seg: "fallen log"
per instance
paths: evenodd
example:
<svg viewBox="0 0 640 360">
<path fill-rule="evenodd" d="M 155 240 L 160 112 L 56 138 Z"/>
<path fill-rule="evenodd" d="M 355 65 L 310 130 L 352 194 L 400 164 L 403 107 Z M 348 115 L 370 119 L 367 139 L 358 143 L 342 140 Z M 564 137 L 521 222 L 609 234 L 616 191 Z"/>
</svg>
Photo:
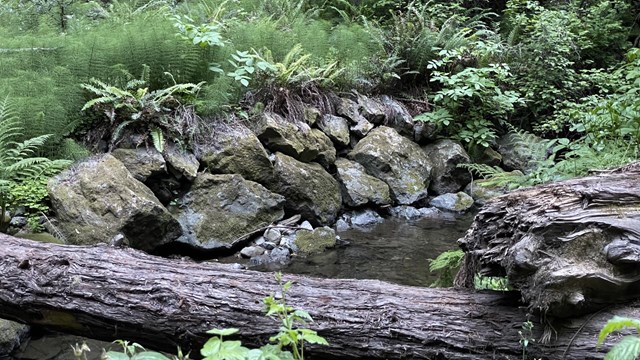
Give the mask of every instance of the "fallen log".
<svg viewBox="0 0 640 360">
<path fill-rule="evenodd" d="M 458 242 L 466 253 L 464 264 L 456 280 L 457 285 L 471 287 L 475 274 L 494 276 L 506 276 L 510 285 L 521 291 L 524 300 L 532 310 L 556 317 L 570 317 L 594 311 L 610 304 L 640 298 L 640 162 L 620 169 L 592 176 L 515 191 L 491 200 L 480 211 L 466 236 Z"/>
<path fill-rule="evenodd" d="M 138 342 L 150 348 L 175 352 L 176 345 L 197 351 L 207 338 L 206 331 L 212 328 L 238 327 L 241 339 L 248 344 L 264 344 L 278 329 L 277 322 L 264 316 L 262 298 L 279 290 L 272 274 L 238 269 L 228 265 L 156 257 L 134 250 L 106 246 L 82 247 L 41 243 L 0 235 L 0 317 L 103 340 L 125 339 Z M 288 304 L 309 311 L 316 321 L 308 325 L 329 341 L 330 346 L 309 348 L 309 358 L 334 359 L 513 359 L 522 357 L 519 331 L 525 318 L 525 311 L 519 306 L 519 293 L 474 292 L 470 290 L 436 289 L 402 286 L 374 280 L 344 280 L 318 279 L 284 274 L 285 279 L 295 282 L 287 296 Z M 639 316 L 640 303 L 599 312 L 596 316 L 570 320 L 554 325 L 558 335 L 548 344 L 531 343 L 526 350 L 529 358 L 558 359 L 576 359 L 601 359 L 609 344 L 599 350 L 595 349 L 597 331 L 613 315 Z M 534 320 L 533 338 L 539 338 L 543 327 Z"/>
</svg>

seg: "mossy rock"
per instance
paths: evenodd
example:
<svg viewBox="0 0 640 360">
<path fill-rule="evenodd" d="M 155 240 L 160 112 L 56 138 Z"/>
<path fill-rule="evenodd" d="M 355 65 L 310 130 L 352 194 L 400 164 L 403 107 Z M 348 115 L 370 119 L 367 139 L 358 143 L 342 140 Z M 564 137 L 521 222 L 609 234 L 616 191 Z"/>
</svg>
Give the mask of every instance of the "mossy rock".
<svg viewBox="0 0 640 360">
<path fill-rule="evenodd" d="M 26 325 L 7 320 L 0 319 L 0 357 L 5 354 L 9 354 L 17 348 L 18 348 L 28 335 L 29 331 L 29 327 Z"/>
<path fill-rule="evenodd" d="M 326 249 L 336 246 L 336 238 L 335 231 L 328 227 L 319 227 L 311 231 L 309 230 L 298 230 L 296 233 L 295 244 L 298 248 L 298 254 L 306 256 L 322 252 Z"/>
</svg>

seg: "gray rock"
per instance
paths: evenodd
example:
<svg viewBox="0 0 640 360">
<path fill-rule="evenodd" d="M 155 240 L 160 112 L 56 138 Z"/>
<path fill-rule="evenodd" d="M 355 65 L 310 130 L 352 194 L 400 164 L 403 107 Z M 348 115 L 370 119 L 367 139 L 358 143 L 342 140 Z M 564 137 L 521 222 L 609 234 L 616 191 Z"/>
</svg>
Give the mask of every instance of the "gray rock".
<svg viewBox="0 0 640 360">
<path fill-rule="evenodd" d="M 337 214 L 341 207 L 342 200 L 339 186 L 332 176 L 319 165 L 310 163 L 303 163 L 279 152 L 276 156 L 275 166 L 277 181 L 271 190 L 286 196 L 285 208 L 288 212 L 300 214 L 314 225 L 331 224 L 336 220 Z"/>
<path fill-rule="evenodd" d="M 546 148 L 540 151 L 542 139 L 533 135 L 527 135 L 525 140 L 516 134 L 512 133 L 508 133 L 497 140 L 498 150 L 502 157 L 503 167 L 507 170 L 519 170 L 526 174 L 536 167 L 536 162 L 544 160 L 546 156 Z"/>
<path fill-rule="evenodd" d="M 270 229 L 265 230 L 263 237 L 265 241 L 275 243 L 275 244 L 279 243 L 282 236 L 281 232 L 277 229 L 273 228 L 268 228 Z"/>
<path fill-rule="evenodd" d="M 386 109 L 387 118 L 386 116 L 385 126 L 386 125 L 393 128 L 400 134 L 408 137 L 412 139 L 414 138 L 414 122 L 413 118 L 409 113 L 405 106 L 401 103 L 388 96 L 385 95 L 381 97 L 382 103 Z"/>
<path fill-rule="evenodd" d="M 18 228 L 21 228 L 27 225 L 28 224 L 28 220 L 27 217 L 23 216 L 15 216 L 13 217 L 12 217 L 9 223 L 10 226 Z"/>
<path fill-rule="evenodd" d="M 484 148 L 479 158 L 476 162 L 492 166 L 498 166 L 501 164 L 502 160 L 502 155 L 490 147 L 486 147 L 488 148 Z"/>
<path fill-rule="evenodd" d="M 443 217 L 443 213 L 438 209 L 433 207 L 427 208 L 417 208 L 410 206 L 404 206 L 400 206 L 394 207 L 389 210 L 391 216 L 392 216 L 408 220 L 415 220 L 425 218 L 439 218 Z"/>
<path fill-rule="evenodd" d="M 260 246 L 266 242 L 266 241 L 263 236 L 259 236 L 254 242 L 255 245 Z"/>
<path fill-rule="evenodd" d="M 434 141 L 437 137 L 437 129 L 436 125 L 428 122 L 417 121 L 414 123 L 413 134 L 413 138 L 416 143 L 421 144 L 425 144 L 429 142 Z"/>
<path fill-rule="evenodd" d="M 306 123 L 301 123 L 296 125 L 287 121 L 279 115 L 272 113 L 264 113 L 258 123 L 255 131 L 259 139 L 267 148 L 273 152 L 280 152 L 301 161 L 306 162 L 312 161 L 317 158 L 319 151 L 316 139 L 312 136 L 310 127 Z"/>
<path fill-rule="evenodd" d="M 335 229 L 339 232 L 347 230 L 350 228 L 350 225 L 345 219 L 341 218 L 339 219 L 338 219 L 335 225 Z"/>
<path fill-rule="evenodd" d="M 246 258 L 250 258 L 255 257 L 261 255 L 265 252 L 265 248 L 258 246 L 250 246 L 243 248 L 240 252 L 241 256 L 245 257 Z"/>
<path fill-rule="evenodd" d="M 317 124 L 320 129 L 338 146 L 345 147 L 349 144 L 350 140 L 349 125 L 346 119 L 341 117 L 328 114 L 324 114 L 320 119 Z"/>
<path fill-rule="evenodd" d="M 351 131 L 356 137 L 361 138 L 367 135 L 374 127 L 374 125 L 366 119 L 362 118 L 356 124 L 351 126 L 350 129 Z"/>
<path fill-rule="evenodd" d="M 265 241 L 264 242 L 260 244 L 260 246 L 267 250 L 271 250 L 277 247 L 279 245 L 273 242 Z"/>
<path fill-rule="evenodd" d="M 161 245 L 171 242 L 181 235 L 180 225 L 147 187 L 133 177 L 121 162 L 111 155 L 106 155 L 90 158 L 63 172 L 49 181 L 48 190 L 52 205 L 59 221 L 58 227 L 69 244 L 91 245 L 107 241 L 119 233 L 124 234 L 134 248 L 150 251 Z"/>
<path fill-rule="evenodd" d="M 334 247 L 336 243 L 336 238 L 335 231 L 328 227 L 318 227 L 312 231 L 306 230 L 297 230 L 295 237 L 295 243 L 298 248 L 298 253 L 302 255 L 309 255 L 322 252 L 327 248 Z"/>
<path fill-rule="evenodd" d="M 111 153 L 114 157 L 121 161 L 130 173 L 139 181 L 144 182 L 150 177 L 160 175 L 166 173 L 166 162 L 162 154 L 154 148 L 144 148 L 128 149 L 118 148 Z"/>
<path fill-rule="evenodd" d="M 474 203 L 473 198 L 467 194 L 463 192 L 459 192 L 457 193 L 449 193 L 438 196 L 432 199 L 429 203 L 430 205 L 438 208 L 444 210 L 452 211 L 461 212 L 468 210 Z"/>
<path fill-rule="evenodd" d="M 284 247 L 277 247 L 270 251 L 269 256 L 269 261 L 276 264 L 283 265 L 287 265 L 290 261 L 290 250 Z"/>
<path fill-rule="evenodd" d="M 386 115 L 384 105 L 379 101 L 375 99 L 367 97 L 363 95 L 358 94 L 357 99 L 357 103 L 359 107 L 360 114 L 367 120 L 372 123 L 376 124 L 380 124 L 384 122 Z"/>
<path fill-rule="evenodd" d="M 385 220 L 375 211 L 370 209 L 363 210 L 355 211 L 350 214 L 350 222 L 353 227 L 367 227 L 378 224 Z"/>
<path fill-rule="evenodd" d="M 180 149 L 177 145 L 170 141 L 168 141 L 164 149 L 163 154 L 165 161 L 169 165 L 168 168 L 178 180 L 184 176 L 187 180 L 192 181 L 197 175 L 200 164 L 195 155 L 192 153 L 183 149 Z"/>
<path fill-rule="evenodd" d="M 367 174 L 365 168 L 360 164 L 340 157 L 335 163 L 337 170 L 337 178 L 341 186 L 343 201 L 346 205 L 355 207 L 369 204 L 384 205 L 390 204 L 391 200 L 389 186 L 383 181 Z"/>
<path fill-rule="evenodd" d="M 406 138 L 401 136 L 393 129 L 385 126 L 381 126 L 373 130 L 363 139 L 358 143 L 348 157 L 364 166 L 368 174 L 386 182 L 390 189 L 392 199 L 399 204 L 408 205 L 427 197 L 432 166 L 425 152 L 416 144 Z"/>
<path fill-rule="evenodd" d="M 298 248 L 295 242 L 295 235 L 287 235 L 282 237 L 280 245 L 286 248 L 291 250 L 291 252 L 296 253 L 300 250 Z"/>
<path fill-rule="evenodd" d="M 21 324 L 8 320 L 0 319 L 0 357 L 9 354 L 19 347 L 22 342 L 28 337 L 29 331 L 29 326 Z"/>
<path fill-rule="evenodd" d="M 184 235 L 177 240 L 196 249 L 208 250 L 223 249 L 228 249 L 240 242 L 246 241 L 245 235 L 283 218 L 284 197 L 271 192 L 258 183 L 246 180 L 238 175 L 214 175 L 201 173 L 194 182 L 191 189 L 180 201 L 179 220 L 184 230 Z"/>
<path fill-rule="evenodd" d="M 302 222 L 299 227 L 303 229 L 309 230 L 311 231 L 313 230 L 313 226 L 309 223 L 311 222 L 305 220 L 305 221 Z"/>
<path fill-rule="evenodd" d="M 311 129 L 311 136 L 315 139 L 317 148 L 318 150 L 318 154 L 315 160 L 326 169 L 330 169 L 334 165 L 336 158 L 336 151 L 330 138 L 324 133 L 318 129 Z"/>
<path fill-rule="evenodd" d="M 265 149 L 256 136 L 250 130 L 243 126 L 236 125 L 232 127 L 217 129 L 210 140 L 205 144 L 197 146 L 197 154 L 200 160 L 208 172 L 215 174 L 240 174 L 244 179 L 260 183 L 265 184 L 273 180 L 274 172 L 273 166 Z"/>
<path fill-rule="evenodd" d="M 432 176 L 432 180 L 428 189 L 438 195 L 443 194 L 457 192 L 463 189 L 473 179 L 468 169 L 458 167 L 457 165 L 471 162 L 470 158 L 462 146 L 458 142 L 451 140 L 442 140 L 423 148 L 433 165 Z"/>
<path fill-rule="evenodd" d="M 358 102 L 357 103 L 352 100 L 345 98 L 340 98 L 336 105 L 336 113 L 340 116 L 347 118 L 352 124 L 357 124 L 361 119 L 365 118 L 361 115 L 360 115 Z"/>
</svg>

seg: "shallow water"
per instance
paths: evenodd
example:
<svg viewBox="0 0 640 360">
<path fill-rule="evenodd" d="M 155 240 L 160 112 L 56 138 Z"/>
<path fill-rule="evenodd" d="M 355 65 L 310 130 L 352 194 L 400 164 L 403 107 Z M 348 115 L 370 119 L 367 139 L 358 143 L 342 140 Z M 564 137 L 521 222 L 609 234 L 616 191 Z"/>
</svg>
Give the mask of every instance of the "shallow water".
<svg viewBox="0 0 640 360">
<path fill-rule="evenodd" d="M 303 259 L 296 259 L 284 272 L 314 276 L 333 278 L 378 279 L 405 285 L 428 286 L 437 278 L 428 271 L 428 259 L 432 259 L 445 251 L 457 248 L 456 240 L 464 235 L 473 220 L 473 214 L 446 219 L 425 219 L 411 222 L 392 219 L 367 229 L 352 229 L 338 233 L 342 239 L 351 242 L 348 246 L 329 250 L 321 254 Z"/>
</svg>

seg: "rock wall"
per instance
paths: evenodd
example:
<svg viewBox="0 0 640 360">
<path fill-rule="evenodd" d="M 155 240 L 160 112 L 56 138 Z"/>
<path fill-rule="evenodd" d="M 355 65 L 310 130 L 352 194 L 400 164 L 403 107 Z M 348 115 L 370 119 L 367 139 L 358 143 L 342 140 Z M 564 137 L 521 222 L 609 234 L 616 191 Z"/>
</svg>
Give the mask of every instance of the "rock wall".
<svg viewBox="0 0 640 360">
<path fill-rule="evenodd" d="M 238 250 L 254 240 L 253 248 L 243 251 L 244 256 L 270 257 L 270 252 L 281 254 L 293 251 L 312 252 L 326 247 L 311 243 L 328 244 L 326 230 L 314 231 L 313 227 L 333 226 L 341 218 L 340 224 L 359 224 L 363 211 L 373 218 L 378 214 L 411 218 L 438 214 L 436 207 L 446 211 L 465 211 L 473 202 L 460 193 L 471 180 L 470 174 L 456 165 L 470 161 L 460 143 L 449 140 L 436 141 L 430 124 L 416 123 L 404 104 L 387 96 L 376 98 L 356 94 L 349 98 L 332 97 L 334 113 L 323 113 L 309 104 L 305 104 L 305 122 L 292 121 L 279 114 L 265 111 L 249 124 L 211 124 L 211 134 L 188 151 L 170 143 L 162 154 L 151 148 L 121 149 L 82 162 L 52 180 L 49 189 L 60 232 L 71 243 L 92 243 L 110 241 L 116 244 L 126 244 L 152 252 L 183 246 L 199 251 Z M 299 222 L 282 223 L 283 218 L 299 215 Z M 300 221 L 308 221 L 304 233 L 296 234 Z M 280 235 L 274 241 L 273 230 L 278 229 Z"/>
</svg>

